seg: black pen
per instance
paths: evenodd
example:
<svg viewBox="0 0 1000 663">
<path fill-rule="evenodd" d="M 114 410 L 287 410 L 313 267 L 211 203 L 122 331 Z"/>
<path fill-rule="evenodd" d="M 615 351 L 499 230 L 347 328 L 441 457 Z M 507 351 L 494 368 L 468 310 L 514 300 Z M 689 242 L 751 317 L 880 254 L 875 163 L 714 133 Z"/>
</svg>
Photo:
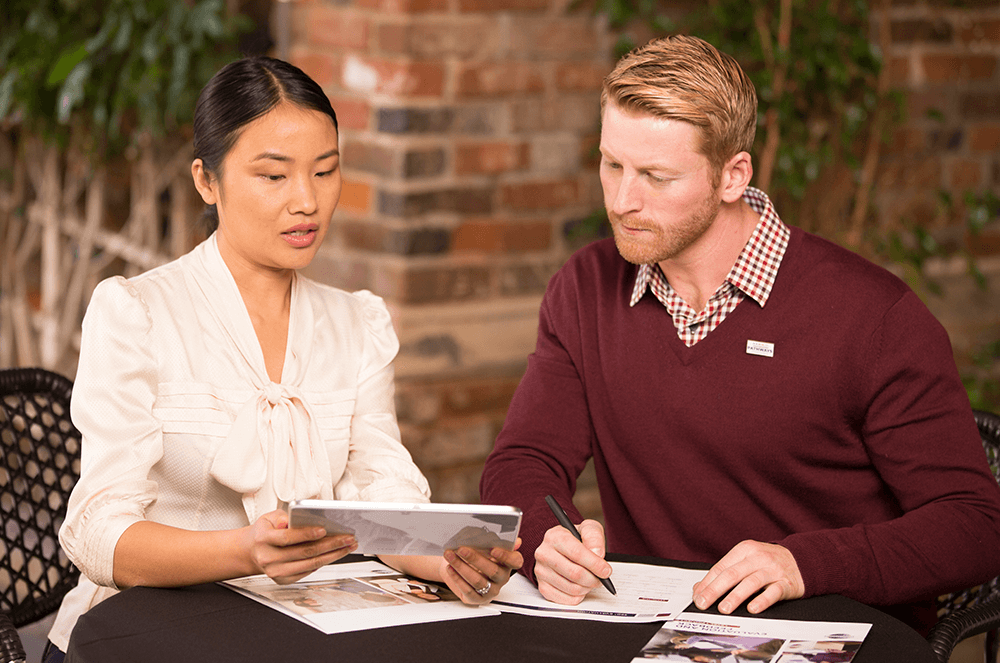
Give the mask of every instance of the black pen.
<svg viewBox="0 0 1000 663">
<path fill-rule="evenodd" d="M 545 501 L 557 519 L 559 524 L 571 532 L 578 540 L 582 542 L 582 537 L 578 530 L 572 523 L 565 512 L 555 499 L 550 495 L 546 495 Z M 598 578 L 603 586 L 613 595 L 617 594 L 616 589 L 609 578 Z"/>
</svg>

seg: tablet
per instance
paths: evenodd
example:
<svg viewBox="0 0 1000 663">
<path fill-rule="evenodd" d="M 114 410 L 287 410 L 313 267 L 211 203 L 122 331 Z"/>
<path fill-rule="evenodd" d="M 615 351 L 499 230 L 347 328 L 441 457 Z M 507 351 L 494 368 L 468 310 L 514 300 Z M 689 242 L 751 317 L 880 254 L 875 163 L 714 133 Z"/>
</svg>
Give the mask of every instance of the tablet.
<svg viewBox="0 0 1000 663">
<path fill-rule="evenodd" d="M 352 533 L 358 541 L 358 554 L 421 555 L 441 556 L 445 550 L 466 546 L 487 551 L 494 547 L 512 550 L 519 530 L 522 513 L 518 507 L 489 505 L 426 503 L 392 503 L 309 499 L 293 501 L 288 507 L 290 527 L 323 526 L 330 535 Z"/>
</svg>

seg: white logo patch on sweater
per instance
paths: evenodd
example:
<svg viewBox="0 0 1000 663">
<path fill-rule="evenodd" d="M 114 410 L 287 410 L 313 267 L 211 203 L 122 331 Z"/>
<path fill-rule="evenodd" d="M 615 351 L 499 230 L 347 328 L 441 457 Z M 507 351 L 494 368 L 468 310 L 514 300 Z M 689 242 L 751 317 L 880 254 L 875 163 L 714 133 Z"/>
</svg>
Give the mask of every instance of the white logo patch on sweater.
<svg viewBox="0 0 1000 663">
<path fill-rule="evenodd" d="M 774 344 L 767 342 L 751 340 L 747 340 L 746 349 L 747 354 L 765 357 L 773 357 L 774 353 Z"/>
</svg>

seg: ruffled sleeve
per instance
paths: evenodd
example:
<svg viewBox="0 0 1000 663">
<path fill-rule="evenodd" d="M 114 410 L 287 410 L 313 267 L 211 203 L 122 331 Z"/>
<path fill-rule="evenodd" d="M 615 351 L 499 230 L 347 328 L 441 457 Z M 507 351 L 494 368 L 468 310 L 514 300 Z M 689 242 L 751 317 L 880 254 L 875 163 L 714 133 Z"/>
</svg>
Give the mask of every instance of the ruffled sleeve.
<svg viewBox="0 0 1000 663">
<path fill-rule="evenodd" d="M 401 442 L 394 406 L 394 376 L 393 361 L 400 347 L 388 309 L 381 298 L 367 291 L 354 292 L 362 307 L 362 323 L 363 345 L 358 380 L 357 399 L 351 425 L 351 437 L 347 468 L 335 491 L 338 499 L 355 499 L 368 501 L 427 502 L 430 498 L 430 490 L 426 480 Z"/>
<path fill-rule="evenodd" d="M 120 535 L 132 524 L 143 519 L 145 509 L 156 497 L 156 484 L 148 479 L 150 469 L 162 456 L 161 426 L 152 413 L 157 385 L 156 361 L 150 350 L 151 321 L 148 309 L 135 289 L 123 277 L 114 277 L 99 284 L 94 292 L 83 323 L 80 359 L 71 402 L 71 415 L 82 436 L 82 473 L 69 499 L 67 516 L 60 532 L 60 542 L 74 564 L 96 584 L 113 587 L 114 550 Z"/>
</svg>

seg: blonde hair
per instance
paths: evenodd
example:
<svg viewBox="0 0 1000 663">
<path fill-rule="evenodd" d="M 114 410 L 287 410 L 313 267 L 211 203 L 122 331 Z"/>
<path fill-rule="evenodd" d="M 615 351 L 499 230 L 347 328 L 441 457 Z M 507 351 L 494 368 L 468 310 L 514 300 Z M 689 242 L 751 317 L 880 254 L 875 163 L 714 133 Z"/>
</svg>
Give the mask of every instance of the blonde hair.
<svg viewBox="0 0 1000 663">
<path fill-rule="evenodd" d="M 604 81 L 601 102 L 602 112 L 609 101 L 625 111 L 647 113 L 656 117 L 688 122 L 700 128 L 702 136 L 700 153 L 706 157 L 717 175 L 730 158 L 742 151 L 750 151 L 754 140 L 757 117 L 757 99 L 754 86 L 733 57 L 720 52 L 710 44 L 696 37 L 676 35 L 653 40 L 624 56 Z"/>
</svg>

